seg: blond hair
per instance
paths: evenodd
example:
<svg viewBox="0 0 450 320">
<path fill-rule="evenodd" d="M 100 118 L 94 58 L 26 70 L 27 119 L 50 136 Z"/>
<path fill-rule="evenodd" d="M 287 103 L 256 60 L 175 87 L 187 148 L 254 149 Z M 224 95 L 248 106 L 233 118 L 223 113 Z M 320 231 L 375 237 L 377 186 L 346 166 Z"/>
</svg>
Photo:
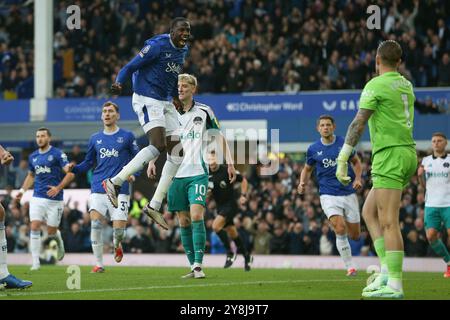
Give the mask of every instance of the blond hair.
<svg viewBox="0 0 450 320">
<path fill-rule="evenodd" d="M 178 81 L 182 81 L 194 86 L 195 87 L 197 87 L 197 78 L 194 76 L 190 74 L 185 73 L 183 74 L 179 74 L 178 77 Z"/>
</svg>

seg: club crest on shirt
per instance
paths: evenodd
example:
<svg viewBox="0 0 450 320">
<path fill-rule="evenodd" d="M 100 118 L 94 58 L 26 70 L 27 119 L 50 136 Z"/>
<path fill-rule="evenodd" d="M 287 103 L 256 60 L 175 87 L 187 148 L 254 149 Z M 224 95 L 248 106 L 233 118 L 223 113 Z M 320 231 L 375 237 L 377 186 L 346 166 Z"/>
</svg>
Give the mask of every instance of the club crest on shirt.
<svg viewBox="0 0 450 320">
<path fill-rule="evenodd" d="M 446 162 L 444 164 L 443 162 L 443 166 L 446 168 L 449 168 L 450 167 L 450 163 Z"/>
<path fill-rule="evenodd" d="M 123 137 L 118 137 L 117 139 L 117 143 L 123 143 L 124 140 Z"/>
<path fill-rule="evenodd" d="M 203 121 L 204 120 L 200 117 L 198 116 L 196 117 L 195 117 L 193 121 L 194 123 L 194 125 L 201 125 Z"/>
<path fill-rule="evenodd" d="M 141 57 L 142 59 L 147 52 L 148 52 L 151 47 L 152 46 L 148 45 L 144 47 L 139 53 L 139 54 Z"/>
<path fill-rule="evenodd" d="M 54 158 L 53 155 L 49 155 L 47 159 L 49 161 L 53 161 Z"/>
</svg>

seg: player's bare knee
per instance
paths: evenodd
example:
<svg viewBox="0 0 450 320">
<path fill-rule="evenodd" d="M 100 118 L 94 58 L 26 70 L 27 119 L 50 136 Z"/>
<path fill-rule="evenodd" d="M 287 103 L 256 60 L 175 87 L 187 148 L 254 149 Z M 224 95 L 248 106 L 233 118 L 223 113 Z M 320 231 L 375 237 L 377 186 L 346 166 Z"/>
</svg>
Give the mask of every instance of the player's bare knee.
<svg viewBox="0 0 450 320">
<path fill-rule="evenodd" d="M 191 225 L 191 221 L 190 217 L 184 214 L 177 214 L 177 215 L 179 222 L 180 226 L 185 228 Z"/>
<path fill-rule="evenodd" d="M 40 221 L 31 221 L 31 231 L 40 231 L 41 223 Z"/>
<path fill-rule="evenodd" d="M 434 229 L 428 229 L 426 232 L 426 236 L 428 241 L 431 243 L 436 241 L 437 239 L 438 241 L 438 232 Z"/>
</svg>

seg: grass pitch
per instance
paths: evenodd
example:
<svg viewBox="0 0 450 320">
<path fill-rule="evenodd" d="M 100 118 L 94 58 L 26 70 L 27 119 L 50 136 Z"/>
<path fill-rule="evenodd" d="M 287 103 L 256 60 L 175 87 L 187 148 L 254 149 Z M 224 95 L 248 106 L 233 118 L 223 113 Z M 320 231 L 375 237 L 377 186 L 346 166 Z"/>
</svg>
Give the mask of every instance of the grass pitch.
<svg viewBox="0 0 450 320">
<path fill-rule="evenodd" d="M 346 277 L 344 271 L 334 270 L 273 269 L 254 269 L 250 272 L 235 268 L 228 269 L 214 268 L 205 268 L 207 279 L 180 279 L 188 270 L 187 268 L 135 267 L 107 267 L 104 274 L 90 274 L 91 267 L 81 267 L 81 288 L 77 290 L 69 290 L 66 283 L 68 278 L 67 267 L 61 266 L 42 266 L 41 270 L 30 272 L 28 266 L 9 266 L 10 272 L 21 278 L 33 281 L 33 287 L 25 290 L 0 290 L 0 300 L 11 299 L 29 299 L 44 300 L 63 299 L 74 300 L 131 299 L 184 300 L 188 299 L 219 300 L 257 300 L 261 299 L 280 300 L 317 299 L 340 299 L 359 300 L 368 275 L 362 272 L 351 278 Z M 450 300 L 450 279 L 445 279 L 441 273 L 405 272 L 404 277 L 404 290 L 406 299 L 443 299 Z"/>
</svg>

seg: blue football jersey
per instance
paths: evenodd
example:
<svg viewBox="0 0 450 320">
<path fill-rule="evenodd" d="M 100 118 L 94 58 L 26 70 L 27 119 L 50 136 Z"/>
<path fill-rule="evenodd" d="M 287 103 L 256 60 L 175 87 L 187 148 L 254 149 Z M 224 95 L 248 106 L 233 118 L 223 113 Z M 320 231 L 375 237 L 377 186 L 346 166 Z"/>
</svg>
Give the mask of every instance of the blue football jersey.
<svg viewBox="0 0 450 320">
<path fill-rule="evenodd" d="M 316 176 L 319 186 L 319 194 L 324 194 L 338 196 L 348 195 L 354 193 L 355 191 L 352 186 L 352 183 L 346 186 L 342 185 L 337 179 L 335 175 L 336 173 L 337 162 L 336 160 L 345 141 L 343 137 L 337 136 L 332 144 L 323 144 L 321 140 L 319 140 L 311 145 L 309 147 L 307 151 L 307 164 L 316 168 Z M 355 174 L 349 161 L 348 170 L 348 174 L 351 178 L 353 183 L 355 178 Z M 349 160 L 355 155 L 354 149 Z"/>
<path fill-rule="evenodd" d="M 72 172 L 76 174 L 81 172 L 85 172 L 96 165 L 92 175 L 91 190 L 92 193 L 105 193 L 101 182 L 116 175 L 139 151 L 135 138 L 132 132 L 123 129 L 119 129 L 113 133 L 106 133 L 102 131 L 93 134 L 90 139 L 87 153 L 84 161 L 73 168 Z M 124 181 L 120 193 L 123 194 L 129 194 L 129 183 Z"/>
<path fill-rule="evenodd" d="M 144 45 L 139 54 L 120 70 L 115 81 L 122 84 L 132 75 L 133 91 L 140 95 L 153 98 L 159 100 L 171 100 L 172 97 L 178 96 L 178 74 L 181 73 L 188 50 L 187 46 L 180 48 L 175 47 L 170 38 L 170 34 L 161 34 L 153 37 L 145 41 Z"/>
<path fill-rule="evenodd" d="M 34 151 L 29 157 L 29 170 L 34 173 L 34 190 L 33 197 L 44 198 L 52 200 L 63 200 L 63 189 L 53 198 L 47 196 L 47 191 L 49 190 L 49 186 L 57 186 L 62 180 L 65 174 L 62 168 L 68 164 L 67 155 L 59 149 L 51 146 L 46 152 L 42 153 L 38 150 Z"/>
</svg>

